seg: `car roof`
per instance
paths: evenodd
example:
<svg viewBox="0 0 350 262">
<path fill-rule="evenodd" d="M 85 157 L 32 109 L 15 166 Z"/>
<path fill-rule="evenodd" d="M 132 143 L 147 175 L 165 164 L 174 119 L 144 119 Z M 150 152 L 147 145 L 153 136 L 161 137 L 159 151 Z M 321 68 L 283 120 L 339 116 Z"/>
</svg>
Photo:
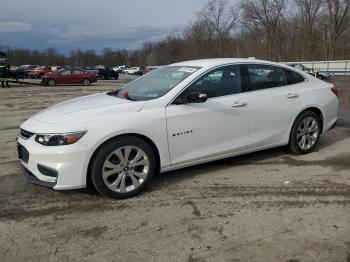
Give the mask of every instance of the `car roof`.
<svg viewBox="0 0 350 262">
<path fill-rule="evenodd" d="M 280 64 L 268 61 L 255 59 L 232 58 L 231 58 L 214 58 L 210 59 L 203 59 L 186 61 L 173 64 L 170 65 L 175 66 L 195 66 L 205 68 L 209 68 L 226 64 L 237 63 L 259 63 L 263 64 L 280 65 L 282 64 Z"/>
</svg>

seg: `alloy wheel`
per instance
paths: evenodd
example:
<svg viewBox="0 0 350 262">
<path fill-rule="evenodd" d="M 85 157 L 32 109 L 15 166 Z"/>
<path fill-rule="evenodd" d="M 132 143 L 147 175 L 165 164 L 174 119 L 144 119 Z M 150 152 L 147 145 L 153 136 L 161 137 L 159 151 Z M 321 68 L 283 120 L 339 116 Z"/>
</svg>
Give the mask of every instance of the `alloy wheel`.
<svg viewBox="0 0 350 262">
<path fill-rule="evenodd" d="M 51 79 L 49 80 L 47 81 L 49 82 L 47 82 L 49 86 L 54 86 L 55 85 L 55 81 Z"/>
<path fill-rule="evenodd" d="M 299 147 L 303 150 L 308 150 L 314 146 L 317 141 L 320 134 L 318 121 L 313 117 L 309 116 L 303 119 L 300 123 L 297 130 L 297 142 Z"/>
<path fill-rule="evenodd" d="M 88 79 L 84 79 L 83 81 L 83 85 L 86 86 L 90 85 L 90 81 Z"/>
<path fill-rule="evenodd" d="M 141 149 L 135 146 L 125 146 L 119 148 L 115 150 L 108 156 L 104 162 L 102 169 L 102 177 L 105 184 L 109 189 L 115 192 L 122 193 L 130 192 L 135 190 L 141 186 L 141 185 L 146 179 L 149 174 L 150 166 L 150 162 L 145 152 Z"/>
</svg>

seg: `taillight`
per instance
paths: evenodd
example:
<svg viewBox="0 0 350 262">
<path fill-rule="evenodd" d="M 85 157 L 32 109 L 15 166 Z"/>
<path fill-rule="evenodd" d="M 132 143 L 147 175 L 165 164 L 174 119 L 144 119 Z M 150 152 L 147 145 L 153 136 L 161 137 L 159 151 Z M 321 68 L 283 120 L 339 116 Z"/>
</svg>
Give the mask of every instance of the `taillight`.
<svg viewBox="0 0 350 262">
<path fill-rule="evenodd" d="M 336 87 L 332 87 L 334 88 L 331 88 L 331 90 L 338 98 L 339 96 L 339 91 Z"/>
</svg>

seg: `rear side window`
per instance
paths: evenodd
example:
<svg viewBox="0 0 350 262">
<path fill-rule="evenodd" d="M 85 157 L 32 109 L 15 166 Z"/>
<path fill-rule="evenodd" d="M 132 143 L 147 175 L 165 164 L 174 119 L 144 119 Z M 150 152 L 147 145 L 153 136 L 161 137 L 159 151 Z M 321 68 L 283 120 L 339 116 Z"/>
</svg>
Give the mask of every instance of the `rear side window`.
<svg viewBox="0 0 350 262">
<path fill-rule="evenodd" d="M 305 78 L 298 73 L 287 69 L 284 69 L 287 79 L 287 81 L 289 85 L 294 84 L 300 83 L 305 81 Z"/>
<path fill-rule="evenodd" d="M 283 68 L 278 67 L 269 65 L 255 64 L 247 64 L 246 67 L 248 71 L 251 89 L 253 91 L 257 90 L 261 90 L 271 88 L 288 85 L 286 75 Z"/>
</svg>

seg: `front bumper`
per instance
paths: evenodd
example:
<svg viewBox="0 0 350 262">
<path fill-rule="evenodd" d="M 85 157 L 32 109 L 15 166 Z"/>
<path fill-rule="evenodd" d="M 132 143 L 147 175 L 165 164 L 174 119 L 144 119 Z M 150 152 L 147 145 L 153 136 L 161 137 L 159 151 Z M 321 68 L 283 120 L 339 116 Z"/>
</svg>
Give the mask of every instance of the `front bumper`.
<svg viewBox="0 0 350 262">
<path fill-rule="evenodd" d="M 34 184 L 51 188 L 54 188 L 56 184 L 56 182 L 50 182 L 42 181 L 39 179 L 31 172 L 22 164 L 21 167 L 22 174 L 25 176 L 30 183 Z"/>
<path fill-rule="evenodd" d="M 74 144 L 65 146 L 44 146 L 37 143 L 34 139 L 35 135 L 28 139 L 24 139 L 19 136 L 17 141 L 19 145 L 18 148 L 22 147 L 28 152 L 28 156 L 24 157 L 19 154 L 23 174 L 31 183 L 52 188 L 56 190 L 63 190 L 83 188 L 86 187 L 86 173 L 87 167 L 86 160 L 89 154 L 88 148 L 78 142 Z M 56 175 L 54 176 L 46 173 L 42 171 L 44 166 L 48 170 L 53 170 Z"/>
</svg>

